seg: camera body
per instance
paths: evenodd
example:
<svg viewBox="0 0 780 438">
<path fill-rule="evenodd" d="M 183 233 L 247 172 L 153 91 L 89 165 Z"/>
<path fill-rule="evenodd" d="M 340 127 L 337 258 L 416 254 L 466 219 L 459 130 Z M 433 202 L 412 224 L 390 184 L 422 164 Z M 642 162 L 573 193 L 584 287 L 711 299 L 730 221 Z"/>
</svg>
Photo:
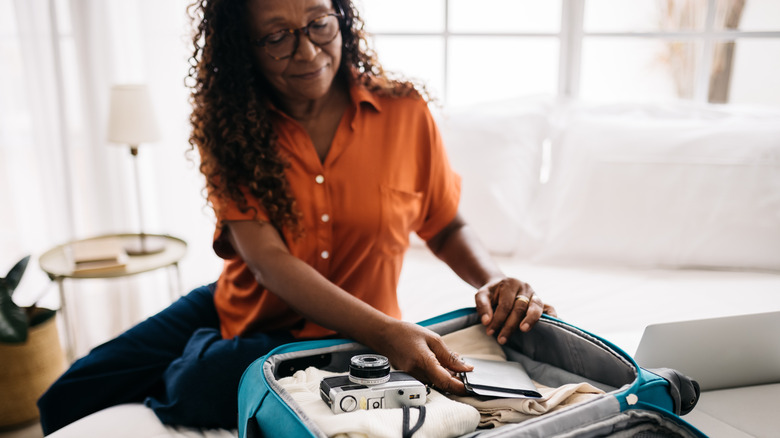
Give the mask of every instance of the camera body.
<svg viewBox="0 0 780 438">
<path fill-rule="evenodd" d="M 399 408 L 405 406 L 419 406 L 425 404 L 427 397 L 427 389 L 425 385 L 406 373 L 395 371 L 391 372 L 387 359 L 378 355 L 360 355 L 352 358 L 349 375 L 337 376 L 325 378 L 320 383 L 320 396 L 335 414 L 362 410 L 392 408 Z"/>
<path fill-rule="evenodd" d="M 324 378 L 320 385 L 320 394 L 322 398 L 331 408 L 334 413 L 342 413 L 355 411 L 359 409 L 363 410 L 389 408 L 399 408 L 405 406 L 420 406 L 426 402 L 427 392 L 425 385 L 407 374 L 402 372 L 390 372 L 390 378 L 387 382 L 376 385 L 362 385 L 351 382 L 347 376 L 339 376 Z"/>
</svg>

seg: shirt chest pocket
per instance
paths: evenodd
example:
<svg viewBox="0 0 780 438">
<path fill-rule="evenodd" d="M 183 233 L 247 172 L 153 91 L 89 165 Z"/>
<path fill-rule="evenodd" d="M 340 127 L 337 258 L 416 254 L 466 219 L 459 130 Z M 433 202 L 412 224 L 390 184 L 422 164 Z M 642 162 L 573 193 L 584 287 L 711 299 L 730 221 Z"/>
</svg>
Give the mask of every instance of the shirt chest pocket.
<svg viewBox="0 0 780 438">
<path fill-rule="evenodd" d="M 421 212 L 422 208 L 423 193 L 398 189 L 380 184 L 381 202 L 381 224 L 377 241 L 380 250 L 385 253 L 394 254 L 402 253 L 409 246 L 409 234 L 418 228 L 422 222 Z"/>
</svg>

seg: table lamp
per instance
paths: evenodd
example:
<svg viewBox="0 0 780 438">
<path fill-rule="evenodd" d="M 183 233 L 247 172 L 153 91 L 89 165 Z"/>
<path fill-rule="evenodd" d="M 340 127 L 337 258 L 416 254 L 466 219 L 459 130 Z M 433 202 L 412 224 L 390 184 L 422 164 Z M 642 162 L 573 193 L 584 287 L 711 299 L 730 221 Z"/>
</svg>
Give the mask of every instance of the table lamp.
<svg viewBox="0 0 780 438">
<path fill-rule="evenodd" d="M 150 95 L 146 85 L 138 84 L 122 84 L 111 87 L 110 107 L 108 127 L 108 140 L 113 143 L 129 145 L 133 161 L 139 219 L 139 239 L 125 246 L 126 252 L 131 255 L 142 255 L 160 252 L 164 249 L 164 243 L 151 236 L 145 235 L 143 209 L 138 162 L 138 146 L 142 143 L 153 142 L 159 140 L 159 130 L 154 115 Z"/>
</svg>

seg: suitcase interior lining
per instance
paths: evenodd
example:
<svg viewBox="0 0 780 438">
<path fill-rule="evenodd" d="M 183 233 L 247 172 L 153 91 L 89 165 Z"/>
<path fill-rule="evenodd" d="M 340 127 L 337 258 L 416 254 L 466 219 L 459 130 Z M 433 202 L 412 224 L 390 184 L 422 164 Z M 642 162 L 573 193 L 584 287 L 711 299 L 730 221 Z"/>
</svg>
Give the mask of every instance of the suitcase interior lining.
<svg viewBox="0 0 780 438">
<path fill-rule="evenodd" d="M 633 383 L 638 374 L 635 364 L 615 350 L 587 333 L 554 320 L 544 319 L 530 333 L 515 332 L 504 348 L 508 359 L 522 363 L 533 380 L 548 386 L 558 386 L 568 383 L 588 382 L 599 388 L 609 392 Z M 372 352 L 361 344 L 348 342 L 340 345 L 319 349 L 300 351 L 278 354 L 268 358 L 272 365 L 274 379 L 286 377 L 312 366 L 331 372 L 344 372 L 348 370 L 350 358 L 354 355 Z M 476 315 L 469 315 L 431 327 L 442 334 L 454 331 L 470 325 L 476 322 Z M 548 348 L 556 344 L 565 344 L 565 348 Z"/>
<path fill-rule="evenodd" d="M 545 385 L 554 386 L 585 381 L 608 392 L 624 389 L 634 383 L 638 375 L 636 364 L 625 354 L 585 332 L 553 319 L 544 319 L 529 333 L 516 332 L 504 348 L 508 359 L 523 363 L 531 378 Z M 604 436 L 627 437 L 695 436 L 678 423 L 656 412 L 641 409 L 622 412 L 616 397 L 603 397 L 586 402 L 574 408 L 557 412 L 552 417 L 544 416 L 514 425 L 509 425 L 495 429 L 480 429 L 466 437 L 489 437 L 516 436 L 519 431 L 535 436 L 578 437 Z M 275 380 L 311 366 L 334 372 L 346 372 L 352 355 L 372 352 L 354 341 L 336 345 L 282 353 L 267 357 L 262 369 L 270 386 L 295 411 L 315 436 L 322 436 L 321 431 L 296 407 L 294 402 Z M 435 331 L 444 334 L 478 323 L 475 313 L 430 326 Z M 564 348 L 548 348 L 556 343 L 563 344 Z"/>
</svg>

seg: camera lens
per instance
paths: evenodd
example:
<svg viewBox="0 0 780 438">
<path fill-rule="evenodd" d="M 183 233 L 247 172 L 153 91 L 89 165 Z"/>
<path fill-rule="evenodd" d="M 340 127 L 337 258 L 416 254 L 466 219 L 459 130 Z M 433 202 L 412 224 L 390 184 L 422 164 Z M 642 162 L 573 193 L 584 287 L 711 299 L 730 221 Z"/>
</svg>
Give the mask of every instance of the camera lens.
<svg viewBox="0 0 780 438">
<path fill-rule="evenodd" d="M 374 354 L 355 355 L 350 360 L 349 380 L 355 383 L 365 385 L 375 385 L 387 382 L 390 378 L 390 367 L 389 360 L 383 356 Z"/>
</svg>

